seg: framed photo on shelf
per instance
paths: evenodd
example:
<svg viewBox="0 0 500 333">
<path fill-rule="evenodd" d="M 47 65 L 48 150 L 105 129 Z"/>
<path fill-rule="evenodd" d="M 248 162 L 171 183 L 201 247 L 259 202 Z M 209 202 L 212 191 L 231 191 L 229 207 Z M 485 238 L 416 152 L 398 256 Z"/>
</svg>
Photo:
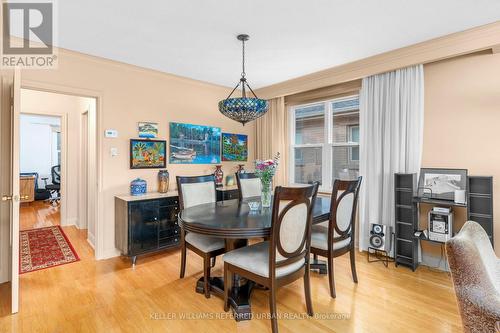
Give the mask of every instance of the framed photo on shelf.
<svg viewBox="0 0 500 333">
<path fill-rule="evenodd" d="M 162 140 L 136 139 L 130 139 L 130 168 L 133 169 L 158 168 L 166 168 L 166 141 Z"/>
<path fill-rule="evenodd" d="M 446 200 L 454 200 L 456 190 L 467 191 L 467 169 L 455 169 L 433 168 L 421 168 L 418 187 L 418 196 L 426 198 Z"/>
</svg>

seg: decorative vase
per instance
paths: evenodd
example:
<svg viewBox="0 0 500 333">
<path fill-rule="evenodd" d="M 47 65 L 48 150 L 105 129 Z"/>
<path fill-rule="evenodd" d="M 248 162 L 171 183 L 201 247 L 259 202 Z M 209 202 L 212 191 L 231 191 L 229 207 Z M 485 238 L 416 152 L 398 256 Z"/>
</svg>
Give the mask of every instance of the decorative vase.
<svg viewBox="0 0 500 333">
<path fill-rule="evenodd" d="M 216 165 L 216 169 L 214 173 L 215 182 L 217 187 L 223 186 L 223 179 L 224 173 L 223 175 L 222 165 Z"/>
<path fill-rule="evenodd" d="M 261 183 L 262 187 L 261 191 L 261 201 L 262 207 L 269 207 L 271 206 L 272 186 L 272 182 L 270 182 L 264 181 L 261 177 Z"/>
<path fill-rule="evenodd" d="M 147 182 L 144 180 L 139 178 L 135 178 L 130 184 L 130 194 L 134 196 L 136 196 L 144 194 L 147 192 Z"/>
<path fill-rule="evenodd" d="M 168 170 L 164 169 L 166 170 L 159 170 L 158 175 L 158 192 L 161 193 L 167 193 L 169 188 L 169 174 Z"/>
<path fill-rule="evenodd" d="M 238 168 L 237 172 L 240 173 L 245 173 L 244 167 L 246 166 L 243 164 L 238 164 Z"/>
</svg>

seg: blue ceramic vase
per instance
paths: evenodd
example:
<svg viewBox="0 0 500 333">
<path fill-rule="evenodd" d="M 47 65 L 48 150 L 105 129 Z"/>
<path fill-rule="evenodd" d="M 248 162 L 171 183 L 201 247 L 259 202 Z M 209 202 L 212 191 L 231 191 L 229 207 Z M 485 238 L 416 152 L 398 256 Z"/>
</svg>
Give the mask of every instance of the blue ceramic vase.
<svg viewBox="0 0 500 333">
<path fill-rule="evenodd" d="M 144 180 L 139 178 L 135 178 L 130 184 L 130 194 L 134 196 L 141 195 L 145 194 L 147 191 L 147 182 Z"/>
</svg>

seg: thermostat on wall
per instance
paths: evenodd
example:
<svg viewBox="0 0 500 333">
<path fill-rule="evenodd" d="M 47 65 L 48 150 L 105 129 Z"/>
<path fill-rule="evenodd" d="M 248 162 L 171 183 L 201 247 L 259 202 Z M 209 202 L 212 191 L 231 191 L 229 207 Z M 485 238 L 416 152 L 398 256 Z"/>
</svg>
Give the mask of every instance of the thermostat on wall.
<svg viewBox="0 0 500 333">
<path fill-rule="evenodd" d="M 105 132 L 105 137 L 110 138 L 117 138 L 118 136 L 118 131 L 113 129 L 106 129 Z"/>
</svg>

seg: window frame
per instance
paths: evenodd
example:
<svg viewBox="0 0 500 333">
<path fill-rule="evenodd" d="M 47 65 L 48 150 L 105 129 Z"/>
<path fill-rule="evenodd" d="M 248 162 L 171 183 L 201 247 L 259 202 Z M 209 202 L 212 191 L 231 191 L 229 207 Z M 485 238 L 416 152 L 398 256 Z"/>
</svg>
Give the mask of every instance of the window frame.
<svg viewBox="0 0 500 333">
<path fill-rule="evenodd" d="M 349 139 L 348 143 L 354 145 L 349 145 L 349 146 L 351 149 L 348 150 L 348 161 L 352 163 L 356 163 L 355 162 L 359 163 L 360 160 L 359 151 L 358 149 L 358 159 L 354 160 L 352 157 L 352 148 L 356 147 L 360 148 L 359 147 L 359 141 L 357 142 L 352 139 L 352 130 L 357 127 L 359 132 L 359 124 L 356 125 L 347 125 L 348 129 L 348 139 Z"/>
<path fill-rule="evenodd" d="M 333 103 L 358 98 L 359 100 L 359 93 L 347 96 L 327 99 L 326 100 L 294 105 L 288 108 L 289 116 L 289 162 L 289 183 L 292 185 L 302 185 L 295 182 L 295 148 L 322 148 L 321 179 L 321 184 L 318 191 L 327 193 L 332 191 L 333 179 L 332 175 L 333 165 L 332 160 L 334 147 L 359 147 L 361 143 L 355 142 L 351 142 L 333 143 Z M 324 137 L 322 143 L 308 144 L 295 144 L 296 134 L 296 110 L 306 107 L 316 106 L 319 105 L 324 105 Z M 358 111 L 351 111 L 359 114 L 359 108 Z M 349 159 L 351 157 L 349 152 Z M 350 140 L 350 132 L 349 137 Z"/>
</svg>

